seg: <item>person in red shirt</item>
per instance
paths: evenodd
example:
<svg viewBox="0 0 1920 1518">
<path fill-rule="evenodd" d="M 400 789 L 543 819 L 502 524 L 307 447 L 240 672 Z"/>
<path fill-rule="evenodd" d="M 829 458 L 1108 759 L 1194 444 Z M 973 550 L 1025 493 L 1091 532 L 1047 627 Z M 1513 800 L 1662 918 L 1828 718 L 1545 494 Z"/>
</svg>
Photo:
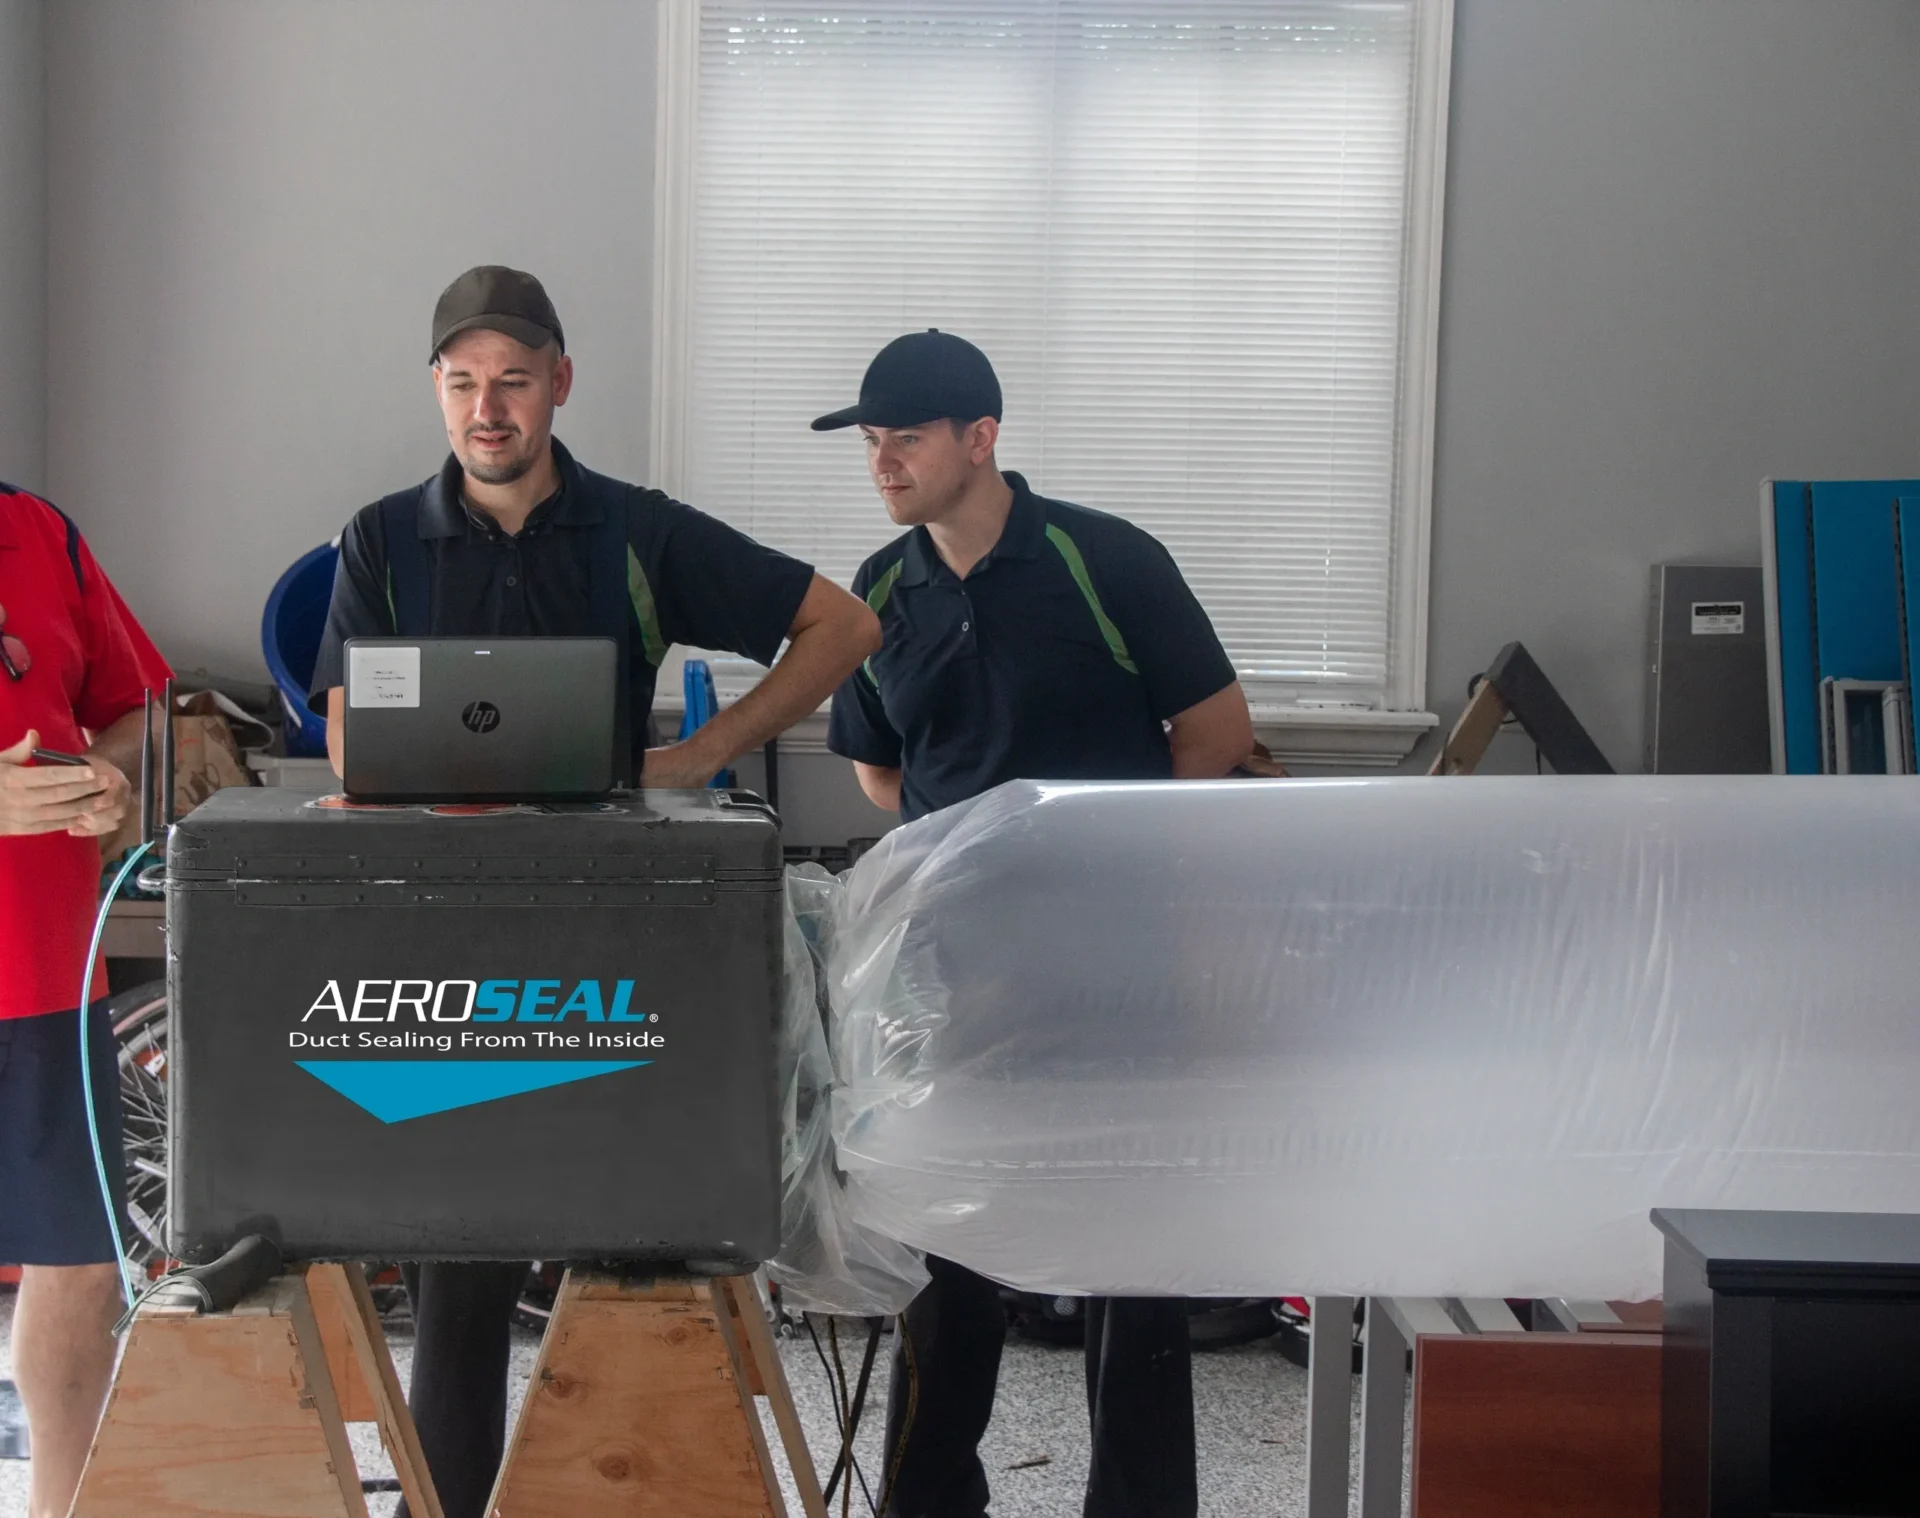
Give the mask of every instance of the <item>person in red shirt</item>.
<svg viewBox="0 0 1920 1518">
<path fill-rule="evenodd" d="M 99 894 L 103 847 L 127 819 L 140 748 L 144 692 L 162 687 L 168 669 L 68 520 L 46 501 L 0 483 L 0 1261 L 23 1266 L 11 1340 L 14 1372 L 28 1418 L 32 1457 L 28 1518 L 64 1518 L 71 1504 L 110 1382 L 119 1302 L 118 1249 L 128 1233 L 123 1192 L 109 1217 L 94 1167 L 79 1049 L 82 979 Z M 96 1002 L 87 1026 L 94 1107 L 111 1187 L 122 1188 L 116 1054 L 103 1006 Z M 83 767 L 36 762 L 35 748 L 85 756 Z M 105 967 L 96 964 L 93 982 L 105 996 Z"/>
</svg>

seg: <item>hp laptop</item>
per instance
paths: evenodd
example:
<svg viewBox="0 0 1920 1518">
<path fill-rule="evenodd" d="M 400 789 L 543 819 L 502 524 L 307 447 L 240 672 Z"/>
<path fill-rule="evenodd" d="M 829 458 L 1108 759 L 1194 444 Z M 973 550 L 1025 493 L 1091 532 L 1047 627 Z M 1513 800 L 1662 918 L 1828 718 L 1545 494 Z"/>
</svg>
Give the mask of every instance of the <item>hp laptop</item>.
<svg viewBox="0 0 1920 1518">
<path fill-rule="evenodd" d="M 591 799 L 613 789 L 617 645 L 607 638 L 467 638 L 353 638 L 345 644 L 344 789 L 352 800 L 374 802 L 433 802 Z"/>
</svg>

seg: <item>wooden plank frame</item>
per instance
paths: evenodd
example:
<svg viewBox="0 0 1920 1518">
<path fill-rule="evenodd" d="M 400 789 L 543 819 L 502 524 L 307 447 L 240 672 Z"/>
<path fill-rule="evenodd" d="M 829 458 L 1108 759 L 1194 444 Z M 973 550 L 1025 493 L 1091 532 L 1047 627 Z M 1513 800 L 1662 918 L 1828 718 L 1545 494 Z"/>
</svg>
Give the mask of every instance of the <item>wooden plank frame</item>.
<svg viewBox="0 0 1920 1518">
<path fill-rule="evenodd" d="M 364 1280 L 338 1266 L 319 1266 L 312 1273 L 278 1276 L 229 1312 L 203 1315 L 187 1307 L 147 1306 L 136 1315 L 71 1513 L 73 1518 L 367 1518 L 367 1511 L 312 1293 L 314 1283 L 346 1305 L 338 1314 L 346 1352 L 374 1402 L 376 1416 L 413 1512 L 423 1518 L 442 1517 Z"/>
</svg>

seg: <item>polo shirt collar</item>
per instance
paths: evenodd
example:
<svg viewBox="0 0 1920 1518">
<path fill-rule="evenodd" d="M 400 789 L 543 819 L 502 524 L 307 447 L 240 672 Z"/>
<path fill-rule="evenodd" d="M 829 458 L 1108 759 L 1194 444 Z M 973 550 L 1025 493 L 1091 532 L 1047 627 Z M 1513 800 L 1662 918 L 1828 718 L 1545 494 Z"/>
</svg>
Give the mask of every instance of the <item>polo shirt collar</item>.
<svg viewBox="0 0 1920 1518">
<path fill-rule="evenodd" d="M 439 473 L 427 482 L 418 513 L 418 533 L 423 540 L 461 537 L 468 529 L 467 509 L 462 499 L 463 471 L 456 456 L 450 451 Z M 566 527 L 584 527 L 599 524 L 604 514 L 600 503 L 581 487 L 581 470 L 565 446 L 555 437 L 550 443 L 560 482 L 557 498 L 550 500 L 551 524 Z"/>
<path fill-rule="evenodd" d="M 1008 520 L 999 541 L 987 557 L 987 561 L 1006 559 L 1030 560 L 1038 556 L 1045 539 L 1046 522 L 1044 508 L 1022 475 L 1008 471 L 1003 476 L 1013 492 L 1013 501 Z"/>
<path fill-rule="evenodd" d="M 1037 557 L 1045 540 L 1046 521 L 1044 507 L 1021 474 L 1007 470 L 1002 476 L 1012 492 L 1012 504 L 1001 537 L 974 568 L 973 574 L 1004 559 L 1029 560 Z M 945 569 L 925 525 L 913 531 L 902 559 L 901 586 L 928 583 L 938 570 Z"/>
</svg>

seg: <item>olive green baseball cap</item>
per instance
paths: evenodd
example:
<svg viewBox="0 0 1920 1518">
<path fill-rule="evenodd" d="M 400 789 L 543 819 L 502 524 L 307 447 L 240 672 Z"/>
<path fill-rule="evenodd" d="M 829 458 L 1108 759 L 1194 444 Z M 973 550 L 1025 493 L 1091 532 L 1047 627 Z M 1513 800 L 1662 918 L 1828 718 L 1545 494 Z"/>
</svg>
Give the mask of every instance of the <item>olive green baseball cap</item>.
<svg viewBox="0 0 1920 1518">
<path fill-rule="evenodd" d="M 531 348 L 539 349 L 554 341 L 565 351 L 565 338 L 557 313 L 539 280 L 528 273 L 503 266 L 487 265 L 471 268 L 454 280 L 440 296 L 434 311 L 431 362 L 436 362 L 447 342 L 461 332 L 478 328 L 496 330 Z"/>
</svg>

